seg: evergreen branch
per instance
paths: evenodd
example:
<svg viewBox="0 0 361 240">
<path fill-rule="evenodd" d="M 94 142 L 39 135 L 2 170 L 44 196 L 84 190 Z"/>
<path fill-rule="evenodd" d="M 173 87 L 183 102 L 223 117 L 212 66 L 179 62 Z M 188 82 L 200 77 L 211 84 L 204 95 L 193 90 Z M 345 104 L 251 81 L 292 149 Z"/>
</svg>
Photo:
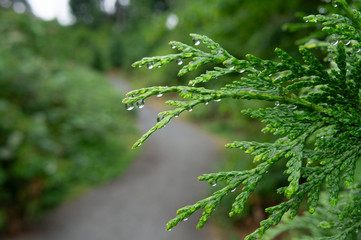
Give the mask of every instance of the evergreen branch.
<svg viewBox="0 0 361 240">
<path fill-rule="evenodd" d="M 128 109 L 144 106 L 144 100 L 152 96 L 160 96 L 167 93 L 177 93 L 182 100 L 170 100 L 165 103 L 176 108 L 158 114 L 158 123 L 139 139 L 133 147 L 139 146 L 154 132 L 163 127 L 173 118 L 185 111 L 190 111 L 199 104 L 206 104 L 211 101 L 219 101 L 224 98 L 274 101 L 276 106 L 254 110 L 247 109 L 241 112 L 251 117 L 261 119 L 265 126 L 262 130 L 281 137 L 272 143 L 237 141 L 226 145 L 227 148 L 238 148 L 252 154 L 257 165 L 254 169 L 246 171 L 235 171 L 206 174 L 198 178 L 202 181 L 208 181 L 212 186 L 218 182 L 225 182 L 226 186 L 215 192 L 209 197 L 177 211 L 177 216 L 166 225 L 169 230 L 198 210 L 204 210 L 197 227 L 201 229 L 224 196 L 242 185 L 242 191 L 233 201 L 230 217 L 243 211 L 244 205 L 267 171 L 277 162 L 284 160 L 289 181 L 288 185 L 278 189 L 278 193 L 284 194 L 289 200 L 267 209 L 270 215 L 255 232 L 249 235 L 247 239 L 262 238 L 263 234 L 273 225 L 277 225 L 288 211 L 291 218 L 295 217 L 302 202 L 306 197 L 310 213 L 315 212 L 320 200 L 320 194 L 325 183 L 331 205 L 335 206 L 339 198 L 341 180 L 348 185 L 353 184 L 356 165 L 361 152 L 360 142 L 361 138 L 361 57 L 359 53 L 361 48 L 361 13 L 350 8 L 344 0 L 335 0 L 334 4 L 338 5 L 343 14 L 313 15 L 305 17 L 306 22 L 319 23 L 323 26 L 322 30 L 328 34 L 327 41 L 314 40 L 299 49 L 303 62 L 298 61 L 279 48 L 275 50 L 279 61 L 264 60 L 250 54 L 243 60 L 233 57 L 217 43 L 206 36 L 191 34 L 195 45 L 204 44 L 208 50 L 204 51 L 180 42 L 171 42 L 171 47 L 177 49 L 179 53 L 156 57 L 144 58 L 133 65 L 138 66 L 148 65 L 149 70 L 177 60 L 178 65 L 182 65 L 184 60 L 189 60 L 177 74 L 181 76 L 206 64 L 216 64 L 212 68 L 189 82 L 188 86 L 156 87 L 144 88 L 130 92 L 123 101 Z M 205 85 L 212 79 L 216 79 L 229 74 L 235 75 L 242 74 L 240 78 L 217 89 L 194 86 L 201 83 Z M 339 223 L 343 231 L 324 239 L 345 239 L 361 225 L 353 226 L 348 222 Z M 313 55 L 308 48 L 323 47 L 331 61 L 325 64 Z M 354 210 L 344 207 L 340 212 L 340 218 L 351 219 Z"/>
<path fill-rule="evenodd" d="M 334 3 L 338 7 L 343 11 L 346 17 L 350 19 L 355 26 L 356 28 L 361 29 L 361 18 L 360 13 L 359 15 L 357 11 L 353 11 L 349 6 L 345 0 L 335 0 Z"/>
</svg>

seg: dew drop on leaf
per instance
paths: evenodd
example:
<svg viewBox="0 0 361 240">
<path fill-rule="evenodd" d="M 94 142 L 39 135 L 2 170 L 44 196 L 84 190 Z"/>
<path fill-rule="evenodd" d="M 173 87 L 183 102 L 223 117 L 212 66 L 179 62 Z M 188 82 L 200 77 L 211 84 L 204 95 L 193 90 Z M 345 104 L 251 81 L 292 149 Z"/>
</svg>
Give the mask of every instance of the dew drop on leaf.
<svg viewBox="0 0 361 240">
<path fill-rule="evenodd" d="M 216 102 L 219 102 L 223 99 L 215 99 L 217 100 L 213 100 Z"/>
<path fill-rule="evenodd" d="M 337 40 L 333 42 L 330 43 L 333 45 L 337 45 L 339 42 L 339 40 Z"/>
<path fill-rule="evenodd" d="M 126 104 L 125 106 L 127 111 L 128 110 L 129 111 L 134 109 L 134 107 L 135 106 L 131 105 Z"/>
<path fill-rule="evenodd" d="M 178 59 L 177 61 L 177 65 L 182 65 L 183 64 L 183 60 L 182 59 Z"/>
<path fill-rule="evenodd" d="M 163 120 L 164 116 L 162 115 L 161 115 L 157 117 L 157 122 L 161 122 L 159 121 Z"/>
<path fill-rule="evenodd" d="M 155 96 L 159 97 L 162 97 L 163 95 L 164 94 L 160 93 Z"/>
<path fill-rule="evenodd" d="M 148 69 L 153 69 L 154 68 L 154 64 L 155 63 L 151 62 L 147 64 Z"/>
<path fill-rule="evenodd" d="M 236 188 L 235 188 L 231 190 L 231 192 L 235 192 L 236 190 Z"/>
<path fill-rule="evenodd" d="M 195 46 L 199 45 L 200 44 L 200 40 L 198 40 L 198 39 L 194 37 L 193 39 L 192 39 Z"/>
<path fill-rule="evenodd" d="M 277 100 L 275 103 L 275 106 L 279 106 L 280 104 L 279 100 L 278 102 Z"/>
<path fill-rule="evenodd" d="M 319 11 L 320 14 L 323 14 L 327 13 L 327 9 L 325 8 L 320 8 Z"/>
<path fill-rule="evenodd" d="M 144 100 L 140 100 L 136 102 L 136 106 L 141 109 L 142 108 L 144 107 Z"/>
<path fill-rule="evenodd" d="M 189 218 L 186 218 L 182 221 L 186 222 L 188 219 Z"/>
</svg>

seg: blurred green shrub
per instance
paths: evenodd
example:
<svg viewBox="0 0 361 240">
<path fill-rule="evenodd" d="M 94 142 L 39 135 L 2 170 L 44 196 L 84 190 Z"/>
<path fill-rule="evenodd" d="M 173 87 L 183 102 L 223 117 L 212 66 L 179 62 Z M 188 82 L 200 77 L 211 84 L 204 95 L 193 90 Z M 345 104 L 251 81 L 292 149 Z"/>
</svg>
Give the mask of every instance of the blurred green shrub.
<svg viewBox="0 0 361 240">
<path fill-rule="evenodd" d="M 54 54 L 53 58 L 41 56 L 43 49 L 38 51 L 46 37 L 46 31 L 39 22 L 26 16 L 18 16 L 9 14 L 10 18 L 5 22 L 0 20 L 0 182 L 0 231 L 11 233 L 19 230 L 26 221 L 39 217 L 45 211 L 55 206 L 71 195 L 88 187 L 108 180 L 120 174 L 135 154 L 129 151 L 129 145 L 135 138 L 134 116 L 129 114 L 120 104 L 123 96 L 113 89 L 106 78 L 93 71 L 70 62 L 66 66 Z"/>
<path fill-rule="evenodd" d="M 114 34 L 110 42 L 109 49 L 109 53 L 110 63 L 112 67 L 122 67 L 124 59 L 124 53 L 123 44 L 121 40 L 121 36 L 118 36 L 118 34 L 115 35 Z"/>
</svg>

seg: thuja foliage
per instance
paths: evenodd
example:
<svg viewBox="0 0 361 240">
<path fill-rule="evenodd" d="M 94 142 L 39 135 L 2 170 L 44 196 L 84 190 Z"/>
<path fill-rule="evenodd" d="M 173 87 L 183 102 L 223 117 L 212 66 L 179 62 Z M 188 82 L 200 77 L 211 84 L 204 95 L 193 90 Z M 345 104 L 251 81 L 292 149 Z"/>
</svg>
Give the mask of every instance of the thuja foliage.
<svg viewBox="0 0 361 240">
<path fill-rule="evenodd" d="M 288 175 L 288 185 L 278 188 L 277 193 L 285 195 L 285 201 L 275 206 L 267 208 L 268 218 L 262 221 L 259 228 L 245 238 L 248 239 L 262 238 L 263 234 L 273 225 L 277 225 L 286 213 L 292 218 L 296 217 L 302 202 L 306 200 L 309 212 L 313 213 L 317 208 L 321 192 L 327 192 L 329 205 L 335 206 L 338 202 L 340 189 L 344 183 L 347 187 L 353 184 L 355 169 L 361 150 L 361 104 L 361 13 L 353 9 L 343 0 L 336 0 L 331 3 L 338 9 L 336 13 L 309 16 L 304 18 L 306 23 L 319 24 L 327 36 L 324 40 L 316 40 L 298 48 L 302 60 L 297 60 L 281 49 L 275 49 L 278 61 L 264 60 L 250 54 L 243 59 L 235 58 L 218 44 L 206 36 L 191 34 L 194 44 L 193 46 L 178 42 L 170 42 L 171 46 L 177 53 L 154 57 L 147 57 L 133 64 L 134 68 L 145 66 L 152 70 L 172 62 L 176 62 L 180 65 L 185 64 L 179 71 L 179 77 L 207 64 L 212 68 L 189 82 L 188 86 L 157 86 L 130 91 L 123 101 L 129 109 L 144 105 L 144 100 L 154 95 L 160 96 L 167 93 L 177 93 L 181 98 L 165 102 L 174 109 L 159 113 L 158 123 L 140 138 L 132 147 L 138 147 L 154 132 L 185 111 L 191 111 L 195 106 L 226 98 L 270 101 L 276 104 L 272 107 L 257 109 L 243 109 L 243 113 L 253 118 L 261 119 L 265 126 L 262 131 L 272 133 L 278 137 L 276 141 L 268 143 L 245 141 L 237 141 L 227 144 L 226 148 L 237 148 L 253 155 L 256 168 L 249 170 L 212 173 L 199 177 L 199 181 L 207 181 L 212 185 L 218 182 L 224 182 L 225 186 L 208 197 L 192 205 L 186 206 L 177 211 L 177 216 L 165 226 L 169 230 L 198 210 L 202 209 L 203 213 L 196 228 L 202 228 L 223 197 L 238 188 L 243 191 L 235 198 L 229 214 L 231 216 L 242 212 L 249 197 L 263 178 L 267 178 L 267 172 L 277 162 L 283 162 L 287 169 L 284 173 Z M 325 239 L 350 239 L 360 226 L 360 221 L 355 221 L 353 215 L 361 206 L 357 204 L 351 208 L 341 208 L 345 223 L 340 225 L 341 231 L 331 236 Z M 216 89 L 206 88 L 210 80 L 221 82 L 221 76 L 230 75 L 234 77 L 234 81 Z M 313 54 L 310 48 L 317 48 L 324 51 L 327 61 L 324 62 Z"/>
<path fill-rule="evenodd" d="M 360 239 L 361 235 L 358 228 L 354 231 L 344 231 L 350 229 L 355 229 L 354 225 L 360 226 L 361 218 L 361 211 L 360 207 L 361 201 L 361 196 L 360 185 L 355 185 L 345 190 L 340 192 L 339 203 L 336 207 L 332 206 L 328 203 L 327 195 L 323 192 L 320 197 L 318 209 L 314 214 L 306 213 L 293 219 L 291 219 L 286 215 L 283 219 L 282 223 L 271 229 L 263 236 L 265 240 L 275 239 L 282 233 L 287 232 L 294 237 L 302 234 L 302 240 L 321 239 Z"/>
</svg>

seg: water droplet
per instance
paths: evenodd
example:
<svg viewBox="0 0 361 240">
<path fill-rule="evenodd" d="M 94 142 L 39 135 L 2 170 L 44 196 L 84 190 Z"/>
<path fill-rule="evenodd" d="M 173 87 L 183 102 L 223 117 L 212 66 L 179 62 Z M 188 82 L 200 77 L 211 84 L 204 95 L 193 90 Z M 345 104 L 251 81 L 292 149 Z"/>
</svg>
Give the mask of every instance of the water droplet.
<svg viewBox="0 0 361 240">
<path fill-rule="evenodd" d="M 169 232 L 173 230 L 171 229 L 166 230 L 169 231 Z"/>
<path fill-rule="evenodd" d="M 186 218 L 182 221 L 186 222 L 188 219 L 189 218 Z"/>
<path fill-rule="evenodd" d="M 157 122 L 159 122 L 165 118 L 163 117 L 165 116 L 161 115 L 157 117 Z"/>
<path fill-rule="evenodd" d="M 131 105 L 126 104 L 125 106 L 127 111 L 128 110 L 129 111 L 134 109 L 134 107 L 135 106 Z"/>
<path fill-rule="evenodd" d="M 140 68 L 143 66 L 141 65 L 137 66 Z"/>
<path fill-rule="evenodd" d="M 233 66 L 228 69 L 230 70 L 234 70 L 236 68 Z"/>
<path fill-rule="evenodd" d="M 240 73 L 244 73 L 246 71 L 244 70 L 240 70 Z"/>
<path fill-rule="evenodd" d="M 357 53 L 361 52 L 361 49 L 359 49 L 358 48 Z"/>
<path fill-rule="evenodd" d="M 308 19 L 304 21 L 307 23 L 310 21 Z"/>
<path fill-rule="evenodd" d="M 196 44 L 196 46 L 200 44 L 200 40 L 196 39 L 198 38 L 193 37 L 193 39 L 192 39 L 195 46 Z"/>
<path fill-rule="evenodd" d="M 194 110 L 191 108 L 187 110 L 190 112 L 192 112 Z"/>
<path fill-rule="evenodd" d="M 339 42 L 339 40 L 337 40 L 333 42 L 330 43 L 333 45 L 337 45 Z"/>
<path fill-rule="evenodd" d="M 214 187 L 218 184 L 216 183 L 214 183 L 213 182 L 212 187 Z"/>
<path fill-rule="evenodd" d="M 323 14 L 327 13 L 327 9 L 325 8 L 320 8 L 319 11 L 320 14 Z"/>
<path fill-rule="evenodd" d="M 236 190 L 236 188 L 235 188 L 231 190 L 231 192 L 235 192 Z"/>
<path fill-rule="evenodd" d="M 190 86 L 194 87 L 195 85 L 195 83 L 194 83 Z"/>
<path fill-rule="evenodd" d="M 293 110 L 298 108 L 297 107 L 296 105 L 295 105 L 290 105 L 289 108 Z"/>
<path fill-rule="evenodd" d="M 205 105 L 208 105 L 209 103 L 210 102 L 206 102 Z"/>
<path fill-rule="evenodd" d="M 182 65 L 183 64 L 183 60 L 182 59 L 178 59 L 177 61 L 177 65 Z"/>
<path fill-rule="evenodd" d="M 148 69 L 153 69 L 154 68 L 154 64 L 155 63 L 151 62 L 147 64 Z"/>
<path fill-rule="evenodd" d="M 180 115 L 175 115 L 175 118 L 178 118 L 179 116 Z"/>
<path fill-rule="evenodd" d="M 351 41 L 350 39 L 346 44 L 346 45 L 350 45 Z"/>
<path fill-rule="evenodd" d="M 170 48 L 175 49 L 177 47 L 174 45 Z"/>
<path fill-rule="evenodd" d="M 144 107 L 144 100 L 140 100 L 136 102 L 136 106 L 141 109 L 142 108 Z"/>
<path fill-rule="evenodd" d="M 338 4 L 336 3 L 332 5 L 335 7 L 338 7 Z"/>
<path fill-rule="evenodd" d="M 223 99 L 215 99 L 217 100 L 213 100 L 216 102 L 219 102 Z"/>
<path fill-rule="evenodd" d="M 155 96 L 159 97 L 162 97 L 163 95 L 164 94 L 160 93 Z"/>
<path fill-rule="evenodd" d="M 321 136 L 321 139 L 324 139 L 325 137 L 326 136 Z"/>
<path fill-rule="evenodd" d="M 279 100 L 278 102 L 277 100 L 275 103 L 275 106 L 279 106 L 280 104 Z"/>
</svg>

